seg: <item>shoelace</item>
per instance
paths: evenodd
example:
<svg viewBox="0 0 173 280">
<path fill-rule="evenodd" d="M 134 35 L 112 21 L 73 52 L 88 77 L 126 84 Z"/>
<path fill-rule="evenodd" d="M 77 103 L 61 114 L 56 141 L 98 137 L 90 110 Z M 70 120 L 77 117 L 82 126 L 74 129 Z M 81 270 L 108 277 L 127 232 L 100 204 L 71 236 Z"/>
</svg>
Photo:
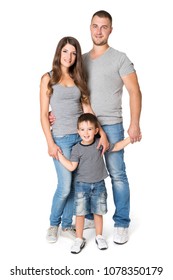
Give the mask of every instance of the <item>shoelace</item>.
<svg viewBox="0 0 173 280">
<path fill-rule="evenodd" d="M 101 237 L 97 237 L 97 241 L 100 243 L 102 244 L 100 245 L 105 245 L 106 243 L 106 241 Z"/>
<path fill-rule="evenodd" d="M 74 244 L 74 246 L 78 246 L 80 242 L 80 246 L 81 245 L 83 241 L 82 241 L 78 238 L 76 238 Z"/>
</svg>

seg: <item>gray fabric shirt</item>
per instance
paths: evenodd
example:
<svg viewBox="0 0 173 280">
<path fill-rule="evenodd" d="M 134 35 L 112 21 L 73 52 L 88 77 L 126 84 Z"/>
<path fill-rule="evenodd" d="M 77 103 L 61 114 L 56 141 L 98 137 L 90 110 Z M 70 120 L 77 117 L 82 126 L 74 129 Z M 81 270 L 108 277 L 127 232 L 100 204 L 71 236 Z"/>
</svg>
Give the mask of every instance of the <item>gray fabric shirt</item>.
<svg viewBox="0 0 173 280">
<path fill-rule="evenodd" d="M 56 118 L 55 122 L 52 127 L 53 135 L 56 136 L 62 136 L 68 134 L 72 134 L 77 133 L 77 121 L 78 117 L 82 114 L 82 106 L 80 101 L 81 95 L 80 91 L 77 86 L 66 87 L 59 84 L 57 84 L 53 86 L 53 94 L 51 95 L 50 102 L 51 107 L 52 111 Z"/>
<path fill-rule="evenodd" d="M 122 77 L 131 73 L 135 71 L 133 64 L 126 55 L 125 53 L 119 51 L 109 47 L 104 54 L 99 57 L 95 59 L 91 59 L 89 53 L 83 54 L 84 66 L 85 66 L 88 78 L 88 86 L 90 91 L 91 105 L 93 110 L 98 118 L 101 125 L 110 125 L 122 122 L 122 99 L 123 85 Z"/>
<path fill-rule="evenodd" d="M 108 176 L 108 173 L 106 169 L 103 156 L 101 156 L 101 149 L 97 149 L 97 147 L 99 140 L 97 137 L 94 142 L 95 143 L 93 143 L 89 145 L 83 145 L 79 143 L 73 146 L 70 159 L 73 162 L 78 162 L 78 166 L 76 172 L 76 176 L 77 181 L 82 182 L 93 183 L 98 182 L 104 179 Z M 114 144 L 110 144 L 109 152 L 110 150 L 110 153 L 114 146 Z"/>
</svg>

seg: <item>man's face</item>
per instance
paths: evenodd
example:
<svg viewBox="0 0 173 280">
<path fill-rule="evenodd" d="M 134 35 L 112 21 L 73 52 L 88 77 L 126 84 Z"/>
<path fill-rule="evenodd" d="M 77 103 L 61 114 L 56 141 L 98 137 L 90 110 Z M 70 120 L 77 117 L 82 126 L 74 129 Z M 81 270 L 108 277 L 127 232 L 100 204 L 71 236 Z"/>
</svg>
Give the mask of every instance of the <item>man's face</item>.
<svg viewBox="0 0 173 280">
<path fill-rule="evenodd" d="M 95 17 L 92 19 L 90 27 L 91 35 L 93 42 L 95 45 L 100 46 L 107 44 L 108 38 L 112 31 L 112 27 L 109 19 L 107 18 L 101 18 L 97 16 L 93 16 Z"/>
</svg>

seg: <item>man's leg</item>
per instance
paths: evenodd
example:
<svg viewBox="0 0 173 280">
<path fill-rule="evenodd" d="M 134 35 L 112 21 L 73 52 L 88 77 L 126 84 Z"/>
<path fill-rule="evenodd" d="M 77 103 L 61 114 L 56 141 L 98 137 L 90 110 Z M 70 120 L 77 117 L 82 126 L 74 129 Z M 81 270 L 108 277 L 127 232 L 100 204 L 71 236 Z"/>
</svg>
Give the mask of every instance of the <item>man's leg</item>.
<svg viewBox="0 0 173 280">
<path fill-rule="evenodd" d="M 115 207 L 115 211 L 113 217 L 115 230 L 114 228 L 114 242 L 120 244 L 126 243 L 128 240 L 128 229 L 130 221 L 129 215 L 130 209 L 130 193 L 128 180 L 127 178 L 125 165 L 124 160 L 124 150 L 118 152 L 108 153 L 110 152 L 105 153 L 105 158 L 108 171 L 111 178 L 112 186 L 113 196 Z M 102 126 L 107 136 L 110 143 L 115 143 L 123 139 L 124 139 L 124 131 L 123 126 L 120 122 L 120 124 Z"/>
</svg>

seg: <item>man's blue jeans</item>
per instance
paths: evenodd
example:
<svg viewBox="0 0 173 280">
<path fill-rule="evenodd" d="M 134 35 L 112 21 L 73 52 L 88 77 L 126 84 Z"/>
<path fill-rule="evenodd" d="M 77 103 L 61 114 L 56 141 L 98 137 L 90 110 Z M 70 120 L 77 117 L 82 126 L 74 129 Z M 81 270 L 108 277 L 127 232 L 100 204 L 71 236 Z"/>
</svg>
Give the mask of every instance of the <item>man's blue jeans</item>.
<svg viewBox="0 0 173 280">
<path fill-rule="evenodd" d="M 115 210 L 113 217 L 114 222 L 114 226 L 121 227 L 128 227 L 130 222 L 129 214 L 130 210 L 130 194 L 129 185 L 126 173 L 126 170 L 124 160 L 124 150 L 120 150 L 122 151 L 115 152 L 109 153 L 111 152 L 106 152 L 105 155 L 105 159 L 107 168 L 111 179 L 113 195 Z M 124 139 L 124 130 L 123 125 L 124 124 L 120 123 L 119 124 L 111 125 L 103 125 L 102 127 L 106 134 L 110 143 L 115 143 L 119 141 Z M 88 218 L 92 218 L 89 215 L 85 217 Z"/>
<path fill-rule="evenodd" d="M 57 179 L 58 181 L 56 190 L 53 198 L 50 219 L 50 225 L 53 226 L 57 226 L 61 223 L 62 228 L 70 228 L 72 223 L 73 212 L 74 200 L 74 190 L 72 182 L 72 177 L 73 173 L 67 170 L 58 160 L 54 159 L 53 159 L 57 175 Z M 69 159 L 70 157 L 71 151 L 73 146 L 81 140 L 78 134 L 71 134 L 60 137 L 56 137 L 52 136 L 55 142 L 61 149 L 65 157 Z"/>
</svg>

